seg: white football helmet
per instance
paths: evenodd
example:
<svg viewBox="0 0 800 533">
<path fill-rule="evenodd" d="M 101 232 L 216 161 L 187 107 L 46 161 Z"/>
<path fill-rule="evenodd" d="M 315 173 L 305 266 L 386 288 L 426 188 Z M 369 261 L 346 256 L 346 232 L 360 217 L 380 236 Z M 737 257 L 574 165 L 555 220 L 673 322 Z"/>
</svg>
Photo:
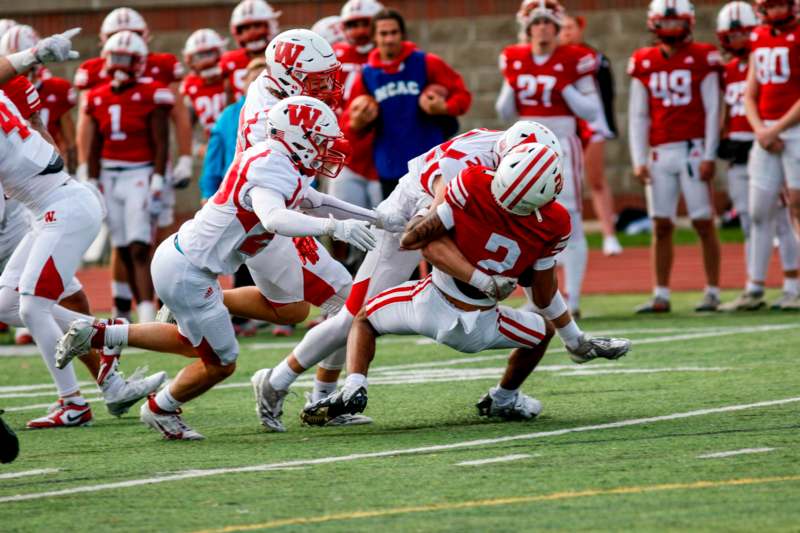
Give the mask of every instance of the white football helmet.
<svg viewBox="0 0 800 533">
<path fill-rule="evenodd" d="M 0 55 L 4 56 L 25 50 L 31 48 L 37 44 L 40 38 L 36 31 L 31 26 L 25 25 L 16 25 L 7 30 L 0 38 Z"/>
<path fill-rule="evenodd" d="M 207 78 L 211 78 L 221 75 L 222 71 L 219 65 L 219 59 L 224 52 L 227 44 L 227 39 L 223 39 L 217 32 L 211 29 L 205 28 L 194 31 L 187 40 L 183 52 L 184 62 L 195 72 L 202 77 Z"/>
<path fill-rule="evenodd" d="M 341 10 L 340 15 L 342 23 L 361 18 L 371 19 L 376 14 L 384 9 L 384 6 L 379 2 L 375 0 L 350 0 L 345 3 Z"/>
<path fill-rule="evenodd" d="M 125 7 L 120 7 L 110 12 L 105 18 L 102 23 L 100 31 L 100 39 L 103 44 L 113 35 L 121 31 L 127 30 L 138 33 L 145 41 L 149 40 L 149 32 L 148 27 L 144 19 L 138 12 L 133 9 Z"/>
<path fill-rule="evenodd" d="M 245 48 L 250 52 L 257 53 L 263 52 L 269 42 L 279 31 L 278 19 L 281 15 L 281 11 L 275 11 L 265 0 L 243 0 L 234 8 L 230 21 L 230 30 L 240 47 Z M 254 24 L 258 25 L 255 27 L 249 27 Z"/>
<path fill-rule="evenodd" d="M 653 32 L 659 39 L 665 42 L 680 42 L 686 40 L 691 34 L 695 21 L 695 11 L 691 0 L 653 0 L 649 3 L 647 24 L 649 31 Z"/>
<path fill-rule="evenodd" d="M 268 142 L 271 146 L 288 155 L 297 165 L 323 176 L 335 178 L 343 168 L 347 155 L 346 144 L 335 114 L 324 102 L 308 96 L 293 96 L 284 99 L 272 106 L 267 115 Z"/>
<path fill-rule="evenodd" d="M 563 185 L 561 160 L 557 152 L 550 147 L 536 143 L 525 143 L 514 148 L 502 159 L 492 180 L 491 189 L 494 200 L 507 211 L 517 215 L 526 216 L 554 200 L 561 191 Z"/>
<path fill-rule="evenodd" d="M 504 132 L 503 134 L 496 142 L 493 150 L 498 161 L 502 159 L 510 151 L 520 145 L 527 143 L 537 143 L 550 147 L 558 154 L 559 158 L 563 158 L 563 151 L 559 140 L 551 130 L 542 124 L 531 120 L 519 120 Z"/>
<path fill-rule="evenodd" d="M 143 38 L 136 32 L 124 30 L 112 35 L 104 44 L 101 55 L 104 59 L 104 70 L 112 80 L 112 85 L 119 86 L 136 79 L 144 73 L 148 52 L 148 48 Z"/>
<path fill-rule="evenodd" d="M 302 95 L 311 96 L 319 99 L 334 107 L 338 105 L 343 90 L 338 77 L 341 66 L 330 44 L 318 34 L 306 29 L 295 29 L 282 32 L 270 42 L 265 53 L 266 61 L 264 76 L 267 83 L 267 88 L 281 98 Z"/>
<path fill-rule="evenodd" d="M 787 25 L 793 22 L 796 18 L 798 10 L 798 5 L 796 0 L 754 0 L 755 8 L 762 23 L 769 24 L 773 26 L 779 27 Z M 767 9 L 771 7 L 779 7 L 784 4 L 787 9 L 781 14 L 771 16 Z"/>
<path fill-rule="evenodd" d="M 554 0 L 523 0 L 517 13 L 516 18 L 521 30 L 527 33 L 527 29 L 533 21 L 543 18 L 552 22 L 560 28 L 563 24 L 563 20 L 565 13 L 563 6 L 558 2 Z"/>
<path fill-rule="evenodd" d="M 730 44 L 730 38 L 733 33 L 737 33 L 747 35 L 758 25 L 758 20 L 752 7 L 748 2 L 740 1 L 734 1 L 726 4 L 720 11 L 717 18 L 717 35 L 721 45 L 726 51 L 733 53 L 738 53 L 742 49 L 734 49 Z M 749 46 L 745 45 L 745 51 Z"/>
<path fill-rule="evenodd" d="M 0 19 L 0 37 L 2 37 L 9 29 L 18 24 L 15 20 L 9 19 Z"/>
<path fill-rule="evenodd" d="M 343 32 L 339 16 L 334 15 L 332 16 L 324 17 L 315 23 L 311 28 L 311 30 L 321 36 L 332 45 L 345 41 L 345 36 Z"/>
</svg>

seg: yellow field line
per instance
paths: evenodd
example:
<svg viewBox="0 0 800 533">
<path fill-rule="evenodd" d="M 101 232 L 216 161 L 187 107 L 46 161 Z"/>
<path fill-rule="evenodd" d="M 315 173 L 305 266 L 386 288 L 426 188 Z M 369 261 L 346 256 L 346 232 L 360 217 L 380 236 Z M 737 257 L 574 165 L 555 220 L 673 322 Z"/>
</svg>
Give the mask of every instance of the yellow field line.
<svg viewBox="0 0 800 533">
<path fill-rule="evenodd" d="M 707 489 L 712 488 L 794 481 L 800 481 L 800 475 L 792 476 L 734 479 L 715 481 L 699 481 L 691 483 L 675 483 L 643 486 L 621 487 L 609 489 L 592 489 L 581 491 L 556 492 L 550 494 L 441 503 L 415 506 L 349 512 L 312 517 L 281 519 L 255 524 L 231 526 L 218 529 L 201 530 L 194 533 L 226 533 L 277 528 L 287 526 L 315 524 L 329 522 L 390 516 L 394 515 L 487 507 L 600 496 L 637 494 L 662 491 Z"/>
</svg>

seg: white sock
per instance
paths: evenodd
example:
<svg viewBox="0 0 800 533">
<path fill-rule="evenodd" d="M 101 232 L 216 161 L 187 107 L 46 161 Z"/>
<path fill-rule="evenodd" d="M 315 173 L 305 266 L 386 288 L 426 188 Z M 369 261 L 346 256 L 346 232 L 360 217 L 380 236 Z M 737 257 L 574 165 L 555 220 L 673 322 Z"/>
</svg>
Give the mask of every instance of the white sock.
<svg viewBox="0 0 800 533">
<path fill-rule="evenodd" d="M 67 398 L 62 398 L 64 404 L 69 404 L 79 406 L 83 406 L 87 405 L 86 400 L 80 395 L 75 396 L 71 396 Z"/>
<path fill-rule="evenodd" d="M 344 388 L 354 392 L 361 387 L 367 388 L 367 378 L 364 374 L 354 373 L 352 374 L 348 374 L 346 379 Z"/>
<path fill-rule="evenodd" d="M 137 307 L 138 323 L 154 322 L 155 318 L 156 311 L 154 303 L 151 301 L 147 300 L 145 301 L 137 302 Z"/>
<path fill-rule="evenodd" d="M 111 288 L 112 298 L 117 298 L 131 300 L 133 299 L 132 291 L 129 283 L 125 282 L 115 281 L 112 280 L 111 284 Z"/>
<path fill-rule="evenodd" d="M 490 390 L 490 395 L 493 400 L 499 405 L 506 405 L 514 401 L 518 393 L 518 389 L 509 390 L 498 385 Z"/>
<path fill-rule="evenodd" d="M 71 323 L 77 320 L 85 320 L 93 322 L 94 318 L 88 315 L 73 311 L 57 304 L 53 308 L 53 316 L 59 326 L 63 332 L 67 331 Z"/>
<path fill-rule="evenodd" d="M 582 290 L 582 285 L 586 269 L 588 258 L 588 246 L 584 235 L 581 214 L 571 212 L 572 233 L 566 247 L 560 255 L 560 260 L 563 261 L 565 280 L 565 290 L 567 294 L 567 304 L 570 310 L 578 310 L 580 307 L 580 298 Z"/>
<path fill-rule="evenodd" d="M 706 286 L 705 290 L 705 294 L 718 297 L 719 299 L 720 293 L 720 288 L 717 286 Z"/>
<path fill-rule="evenodd" d="M 171 394 L 169 385 L 161 389 L 157 394 L 155 398 L 155 402 L 162 411 L 169 412 L 175 412 L 183 403 L 176 400 Z"/>
<path fill-rule="evenodd" d="M 565 326 L 561 328 L 557 328 L 557 333 L 567 347 L 572 348 L 576 347 L 578 344 L 578 340 L 583 333 L 575 321 L 573 320 Z"/>
<path fill-rule="evenodd" d="M 653 293 L 654 297 L 665 300 L 670 300 L 670 288 L 663 286 L 656 286 Z"/>
<path fill-rule="evenodd" d="M 129 324 L 123 324 L 121 325 L 110 325 L 105 327 L 105 340 L 104 344 L 109 347 L 124 346 L 128 346 L 128 340 Z"/>
<path fill-rule="evenodd" d="M 764 284 L 762 283 L 750 281 L 748 280 L 746 287 L 746 292 L 753 294 L 763 294 L 764 290 Z"/>
<path fill-rule="evenodd" d="M 327 382 L 319 381 L 316 377 L 314 380 L 314 385 L 311 398 L 312 402 L 316 402 L 328 396 L 336 391 L 337 386 L 337 382 Z"/>
<path fill-rule="evenodd" d="M 269 381 L 270 385 L 275 389 L 281 391 L 287 390 L 300 374 L 294 372 L 288 364 L 288 359 L 285 359 L 278 364 L 272 371 Z"/>
<path fill-rule="evenodd" d="M 783 285 L 783 292 L 791 294 L 796 295 L 800 294 L 800 280 L 797 278 L 784 278 Z"/>
</svg>

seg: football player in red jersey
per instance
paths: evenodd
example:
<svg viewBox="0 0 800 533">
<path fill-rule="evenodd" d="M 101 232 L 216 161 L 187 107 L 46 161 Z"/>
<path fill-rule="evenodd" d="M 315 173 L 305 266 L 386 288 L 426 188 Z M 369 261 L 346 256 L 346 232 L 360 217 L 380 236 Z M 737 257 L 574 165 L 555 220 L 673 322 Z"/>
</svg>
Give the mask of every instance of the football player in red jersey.
<svg viewBox="0 0 800 533">
<path fill-rule="evenodd" d="M 579 313 L 580 294 L 588 256 L 588 248 L 583 230 L 581 185 L 583 177 L 583 162 L 581 142 L 577 135 L 577 119 L 583 119 L 592 124 L 597 124 L 596 129 L 604 135 L 609 135 L 594 77 L 597 66 L 595 53 L 579 47 L 558 44 L 558 35 L 564 16 L 563 8 L 554 0 L 540 0 L 527 11 L 526 27 L 529 38 L 528 44 L 512 45 L 503 50 L 500 57 L 500 69 L 505 79 L 496 103 L 496 109 L 501 119 L 508 122 L 516 117 L 540 122 L 551 129 L 558 137 L 564 152 L 564 190 L 560 200 L 572 215 L 572 235 L 569 245 L 563 252 L 559 262 L 564 266 L 566 283 L 565 290 L 570 311 Z"/>
<path fill-rule="evenodd" d="M 265 0 L 242 0 L 233 10 L 230 21 L 230 31 L 240 48 L 223 53 L 220 61 L 220 65 L 225 82 L 225 88 L 228 102 L 232 102 L 237 100 L 244 94 L 247 66 L 254 57 L 263 54 L 268 44 L 279 32 L 278 18 L 282 15 L 280 11 L 275 11 Z"/>
<path fill-rule="evenodd" d="M 755 142 L 748 161 L 752 249 L 751 254 L 750 293 L 755 296 L 763 293 L 777 217 L 781 213 L 774 207 L 783 189 L 788 188 L 789 206 L 795 218 L 800 222 L 800 97 L 800 26 L 797 19 L 797 7 L 793 0 L 757 0 L 754 6 L 763 23 L 752 32 L 744 100 L 747 119 L 754 130 Z M 795 290 L 795 296 L 784 303 L 786 309 L 800 309 L 800 298 Z"/>
<path fill-rule="evenodd" d="M 183 66 L 174 55 L 167 53 L 148 52 L 145 75 L 169 87 L 177 99 L 169 116 L 175 128 L 178 158 L 172 170 L 171 178 L 163 193 L 163 208 L 158 220 L 159 237 L 169 229 L 174 220 L 174 192 L 171 186 L 187 186 L 192 174 L 192 159 L 191 155 L 192 131 L 189 113 L 182 99 L 178 98 L 179 83 L 183 76 Z M 78 175 L 79 179 L 87 179 L 86 165 L 92 140 L 91 130 L 86 123 L 86 115 L 83 111 L 86 92 L 102 81 L 108 81 L 108 76 L 104 69 L 104 61 L 101 56 L 84 61 L 76 71 L 74 81 L 75 88 L 80 90 L 78 119 L 77 123 Z M 113 10 L 104 18 L 99 35 L 101 45 L 117 32 L 125 30 L 136 32 L 147 42 L 151 38 L 147 24 L 139 13 L 127 7 L 122 7 Z M 111 255 L 112 277 L 112 295 L 114 299 L 114 316 L 130 317 L 132 294 L 129 282 L 125 276 L 126 269 L 113 250 Z"/>
<path fill-rule="evenodd" d="M 363 411 L 367 403 L 367 371 L 375 353 L 376 337 L 387 334 L 420 334 L 466 354 L 492 349 L 507 348 L 513 349 L 501 381 L 476 403 L 479 415 L 509 419 L 533 419 L 541 412 L 541 402 L 520 392 L 521 385 L 541 360 L 556 329 L 568 339 L 566 345 L 576 363 L 582 363 L 597 357 L 616 359 L 626 354 L 631 343 L 624 339 L 592 339 L 580 331 L 556 288 L 555 256 L 566 247 L 570 234 L 570 213 L 555 200 L 563 185 L 560 157 L 554 149 L 534 142 L 520 145 L 506 154 L 495 172 L 484 166 L 467 167 L 441 191 L 425 216 L 413 219 L 401 241 L 404 248 L 421 249 L 434 266 L 432 274 L 420 281 L 412 281 L 384 291 L 367 302 L 354 321 L 348 341 L 347 379 L 342 390 L 303 409 L 306 423 L 321 424 L 344 413 L 355 414 Z M 522 311 L 498 304 L 512 292 L 518 280 L 532 288 L 534 301 L 541 313 Z M 476 279 L 490 277 L 493 290 L 484 293 Z"/>
<path fill-rule="evenodd" d="M 584 165 L 587 181 L 592 190 L 591 199 L 594 210 L 600 224 L 603 237 L 603 253 L 608 256 L 622 254 L 622 248 L 615 234 L 615 216 L 612 192 L 605 175 L 605 155 L 606 137 L 593 129 L 590 124 L 582 120 L 578 124 L 580 137 L 583 145 Z M 614 111 L 614 82 L 612 69 L 608 57 L 584 42 L 584 33 L 586 22 L 583 17 L 566 15 L 564 19 L 564 24 L 559 34 L 559 42 L 563 44 L 579 46 L 596 55 L 597 69 L 594 76 L 602 102 L 605 120 L 612 137 L 616 137 L 617 133 Z"/>
<path fill-rule="evenodd" d="M 693 227 L 700 237 L 707 283 L 703 300 L 695 309 L 699 311 L 715 311 L 719 304 L 720 246 L 714 222 L 711 187 L 719 137 L 719 72 L 721 68 L 721 56 L 712 44 L 693 42 L 694 8 L 689 0 L 652 0 L 648 12 L 648 27 L 657 37 L 657 45 L 636 50 L 629 61 L 628 71 L 631 76 L 629 107 L 629 141 L 635 176 L 646 186 L 649 213 L 654 223 L 653 248 L 655 286 L 653 299 L 636 309 L 638 313 L 670 312 L 669 283 L 674 251 L 672 236 L 679 197 L 682 192 Z"/>
<path fill-rule="evenodd" d="M 75 126 L 69 111 L 76 105 L 76 93 L 69 81 L 54 76 L 42 65 L 31 70 L 28 75 L 39 94 L 42 106 L 39 112 L 42 121 L 61 152 L 65 157 L 66 166 L 69 172 L 74 174 L 77 164 L 77 158 L 75 144 Z M 7 31 L 0 39 L 0 55 L 9 55 L 35 46 L 40 39 L 37 33 L 32 27 L 25 25 L 17 25 Z"/>
<path fill-rule="evenodd" d="M 166 86 L 149 78 L 141 78 L 146 66 L 147 46 L 139 34 L 129 31 L 116 32 L 103 47 L 104 68 L 112 80 L 96 86 L 88 92 L 84 112 L 91 120 L 87 122 L 93 134 L 93 142 L 89 157 L 89 178 L 99 180 L 108 209 L 108 223 L 112 244 L 125 265 L 134 295 L 138 304 L 137 310 L 140 322 L 149 322 L 155 318 L 153 286 L 150 274 L 150 253 L 155 231 L 154 222 L 161 210 L 161 195 L 164 189 L 168 144 L 168 114 L 174 103 L 174 96 Z"/>
<path fill-rule="evenodd" d="M 226 98 L 223 78 L 219 60 L 225 50 L 226 40 L 222 39 L 216 31 L 207 28 L 195 31 L 187 40 L 183 52 L 185 62 L 191 71 L 184 79 L 181 84 L 180 94 L 191 103 L 195 119 L 203 129 L 204 137 L 199 155 L 202 159 L 205 152 L 205 145 L 210 134 L 211 129 L 226 105 Z"/>
<path fill-rule="evenodd" d="M 717 16 L 717 33 L 721 46 L 731 58 L 726 64 L 723 79 L 724 106 L 723 111 L 723 136 L 718 153 L 720 158 L 728 161 L 728 193 L 739 218 L 745 238 L 745 262 L 749 276 L 751 276 L 752 252 L 751 224 L 749 210 L 749 183 L 747 163 L 755 136 L 745 114 L 744 96 L 750 51 L 750 35 L 758 24 L 756 15 L 749 2 L 735 1 L 725 5 Z M 775 231 L 778 241 L 784 277 L 783 296 L 772 305 L 773 309 L 791 309 L 797 307 L 798 279 L 798 241 L 793 229 L 791 215 L 782 196 L 775 206 Z M 745 290 L 736 299 L 720 306 L 722 311 L 754 310 L 764 306 L 763 287 L 748 280 Z"/>
</svg>

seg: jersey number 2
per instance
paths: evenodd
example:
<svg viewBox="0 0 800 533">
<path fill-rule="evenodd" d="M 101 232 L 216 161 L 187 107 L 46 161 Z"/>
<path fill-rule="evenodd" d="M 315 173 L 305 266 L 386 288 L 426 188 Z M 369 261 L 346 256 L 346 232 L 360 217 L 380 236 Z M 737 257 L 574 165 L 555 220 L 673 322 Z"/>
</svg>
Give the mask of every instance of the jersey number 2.
<svg viewBox="0 0 800 533">
<path fill-rule="evenodd" d="M 496 233 L 492 233 L 485 246 L 486 250 L 493 253 L 498 252 L 501 248 L 505 250 L 506 254 L 501 261 L 490 259 L 480 260 L 477 265 L 482 269 L 497 273 L 501 273 L 513 269 L 521 254 L 520 248 L 517 242 L 505 236 Z"/>
</svg>

